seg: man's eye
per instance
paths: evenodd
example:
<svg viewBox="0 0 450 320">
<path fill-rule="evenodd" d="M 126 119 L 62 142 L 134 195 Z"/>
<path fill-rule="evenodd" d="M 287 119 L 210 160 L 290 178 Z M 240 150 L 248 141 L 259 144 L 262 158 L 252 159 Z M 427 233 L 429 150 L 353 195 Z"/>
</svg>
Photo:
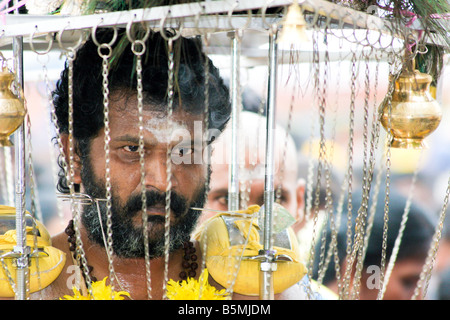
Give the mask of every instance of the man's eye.
<svg viewBox="0 0 450 320">
<path fill-rule="evenodd" d="M 176 155 L 181 157 L 184 156 L 192 154 L 193 152 L 191 147 L 176 147 L 172 149 L 172 154 Z"/>
<path fill-rule="evenodd" d="M 139 146 L 133 145 L 129 145 L 131 146 L 127 146 L 123 147 L 124 150 L 128 152 L 137 152 L 139 150 Z"/>
<path fill-rule="evenodd" d="M 222 195 L 224 196 L 220 196 L 215 199 L 220 205 L 227 206 L 228 204 L 228 195 Z"/>
</svg>

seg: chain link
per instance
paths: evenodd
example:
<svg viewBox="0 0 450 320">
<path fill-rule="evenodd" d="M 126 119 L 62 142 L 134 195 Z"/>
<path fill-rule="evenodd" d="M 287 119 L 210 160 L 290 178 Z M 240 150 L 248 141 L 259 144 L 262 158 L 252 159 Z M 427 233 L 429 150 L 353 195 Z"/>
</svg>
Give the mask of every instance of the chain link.
<svg viewBox="0 0 450 320">
<path fill-rule="evenodd" d="M 93 298 L 91 279 L 89 274 L 88 267 L 80 231 L 80 207 L 75 203 L 74 196 L 75 191 L 74 186 L 74 152 L 73 129 L 74 114 L 73 105 L 73 63 L 76 55 L 74 49 L 66 52 L 68 64 L 68 121 L 69 163 L 67 179 L 68 184 L 71 196 L 70 205 L 71 211 L 73 215 L 74 227 L 76 242 L 76 260 L 80 267 L 82 265 L 89 292 Z M 56 116 L 54 113 L 55 121 L 56 124 Z"/>
<path fill-rule="evenodd" d="M 346 254 L 347 252 L 346 261 L 347 263 L 339 294 L 340 299 L 347 299 L 348 297 L 350 283 L 351 271 L 353 265 L 352 244 L 352 214 L 353 208 L 352 201 L 353 165 L 354 131 L 354 118 L 355 108 L 356 86 L 356 79 L 357 75 L 356 66 L 356 52 L 353 51 L 351 60 L 352 64 L 351 85 L 351 95 L 349 125 L 348 161 L 347 176 L 348 189 L 347 190 L 348 195 L 347 202 L 347 239 Z"/>
<path fill-rule="evenodd" d="M 136 58 L 137 101 L 138 111 L 139 140 L 140 172 L 141 195 L 142 207 L 143 233 L 144 239 L 145 259 L 146 281 L 147 293 L 148 299 L 152 299 L 151 288 L 151 278 L 150 261 L 149 250 L 148 223 L 147 206 L 146 187 L 145 178 L 146 174 L 145 167 L 145 149 L 144 134 L 143 111 L 143 95 L 142 72 L 142 56 L 145 52 L 146 48 L 145 43 L 141 40 L 134 40 L 131 45 L 131 49 Z"/>
<path fill-rule="evenodd" d="M 168 279 L 169 250 L 170 246 L 170 221 L 171 211 L 170 209 L 171 205 L 172 173 L 171 150 L 170 138 L 167 147 L 166 168 L 165 213 L 165 245 L 164 254 L 165 260 L 164 271 L 163 294 L 163 299 L 167 299 L 167 294 L 166 290 Z M 173 127 L 172 121 L 174 94 L 174 60 L 173 39 L 169 37 L 168 42 L 168 87 L 167 120 L 166 124 L 168 128 L 167 132 L 172 132 L 171 128 Z"/>
<path fill-rule="evenodd" d="M 387 94 L 385 98 L 388 105 L 388 119 L 387 130 L 386 153 L 386 171 L 385 190 L 384 213 L 383 221 L 384 221 L 383 227 L 382 244 L 381 258 L 380 265 L 380 290 L 377 298 L 378 300 L 382 298 L 382 289 L 384 285 L 384 281 L 386 264 L 387 236 L 388 237 L 389 210 L 390 194 L 390 179 L 391 157 L 391 146 L 392 134 L 390 129 L 391 127 L 392 96 L 394 90 L 395 84 L 395 80 L 393 74 L 393 67 L 390 72 L 390 81 Z M 395 57 L 391 56 L 392 60 Z M 392 67 L 394 64 L 392 62 Z"/>
<path fill-rule="evenodd" d="M 112 188 L 111 179 L 110 156 L 110 146 L 111 136 L 110 123 L 109 92 L 109 83 L 108 79 L 109 71 L 109 59 L 112 53 L 112 48 L 110 44 L 103 43 L 98 46 L 98 53 L 102 61 L 102 85 L 103 103 L 104 125 L 104 140 L 105 162 L 105 173 L 106 205 L 106 214 L 107 236 L 106 243 L 107 241 L 107 249 L 106 247 L 108 262 L 110 284 L 112 292 L 114 291 L 114 281 L 115 275 L 113 262 L 113 258 L 114 250 L 113 252 L 112 223 Z"/>
<path fill-rule="evenodd" d="M 421 288 L 423 288 L 422 298 L 425 299 L 427 292 L 432 273 L 433 268 L 436 260 L 437 252 L 439 248 L 439 244 L 441 237 L 449 201 L 450 195 L 450 177 L 449 177 L 446 191 L 445 195 L 444 200 L 437 225 L 432 240 L 425 262 L 411 300 L 416 300 L 420 294 Z"/>
</svg>

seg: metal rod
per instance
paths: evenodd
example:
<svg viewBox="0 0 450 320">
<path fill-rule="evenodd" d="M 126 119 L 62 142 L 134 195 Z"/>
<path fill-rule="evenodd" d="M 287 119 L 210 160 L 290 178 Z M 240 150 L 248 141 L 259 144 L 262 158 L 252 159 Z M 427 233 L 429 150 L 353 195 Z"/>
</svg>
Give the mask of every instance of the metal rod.
<svg viewBox="0 0 450 320">
<path fill-rule="evenodd" d="M 22 36 L 28 36 L 34 32 L 43 33 L 57 32 L 63 29 L 66 31 L 82 29 L 90 29 L 100 24 L 104 26 L 126 26 L 131 16 L 142 21 L 156 22 L 159 27 L 159 20 L 166 15 L 169 9 L 172 22 L 168 21 L 166 26 L 176 26 L 176 20 L 182 18 L 186 23 L 192 18 L 192 28 L 211 27 L 210 23 L 214 21 L 212 27 L 216 27 L 216 17 L 212 20 L 206 19 L 205 24 L 202 23 L 203 17 L 220 13 L 228 13 L 232 7 L 235 13 L 251 9 L 257 9 L 267 6 L 267 8 L 292 5 L 292 0 L 240 0 L 236 3 L 225 0 L 205 1 L 195 3 L 191 3 L 154 7 L 143 9 L 135 9 L 127 11 L 100 13 L 93 15 L 68 16 L 58 15 L 23 15 L 17 16 L 5 14 L 6 22 L 0 29 L 3 37 Z M 393 23 L 376 16 L 324 0 L 306 0 L 301 2 L 301 6 L 307 11 L 313 12 L 336 19 L 341 19 L 346 23 L 362 28 L 378 30 L 384 27 L 391 29 Z M 224 17 L 222 31 L 230 30 L 228 17 Z M 194 18 L 200 13 L 200 24 L 195 25 Z M 239 22 L 233 20 L 233 26 L 238 27 Z M 242 20 L 242 24 L 247 23 Z"/>
<path fill-rule="evenodd" d="M 274 142 L 275 122 L 276 100 L 277 66 L 277 25 L 271 27 L 269 38 L 269 71 L 267 100 L 266 137 L 265 172 L 264 208 L 263 244 L 264 250 L 263 254 L 265 259 L 261 261 L 260 294 L 260 299 L 265 300 L 271 300 L 274 298 L 273 287 L 273 279 L 272 274 L 276 267 L 276 262 L 274 262 L 274 254 L 272 242 L 272 236 L 273 214 L 272 216 L 274 197 Z"/>
<path fill-rule="evenodd" d="M 230 81 L 231 101 L 231 149 L 230 156 L 228 194 L 228 211 L 234 211 L 239 210 L 239 180 L 238 173 L 239 175 L 238 154 L 238 141 L 237 136 L 239 128 L 239 116 L 240 112 L 239 97 L 239 50 L 240 42 L 235 32 L 231 32 L 228 34 L 231 39 L 231 55 L 232 59 L 231 64 L 231 71 L 232 73 Z"/>
<path fill-rule="evenodd" d="M 222 13 L 227 13 L 231 10 L 238 12 L 260 8 L 266 5 L 268 8 L 272 7 L 285 6 L 291 4 L 292 0 L 273 0 L 267 3 L 267 0 L 241 0 L 235 3 L 228 0 L 217 0 L 164 6 L 152 7 L 144 9 L 135 9 L 127 11 L 100 13 L 93 15 L 67 16 L 57 15 L 31 16 L 23 15 L 16 17 L 5 15 L 6 20 L 6 24 L 0 27 L 0 32 L 2 32 L 2 37 L 21 36 L 28 36 L 35 32 L 38 34 L 43 33 L 58 32 L 63 29 L 66 31 L 82 29 L 91 29 L 96 26 L 120 26 L 125 27 L 131 18 L 141 21 L 155 22 L 154 27 L 159 27 L 159 23 L 162 17 L 167 15 L 168 10 L 170 10 L 170 18 L 165 27 L 176 27 L 181 18 L 185 23 L 191 18 L 192 28 L 216 28 L 217 20 L 223 21 L 222 31 L 232 30 L 229 25 L 230 18 L 226 16 L 221 19 L 221 17 L 210 19 L 206 16 Z M 233 26 L 238 29 L 241 20 L 242 26 L 246 24 L 246 16 L 242 19 L 240 16 L 237 22 L 233 20 Z M 200 24 L 195 23 L 195 15 L 201 15 L 199 20 Z"/>
<path fill-rule="evenodd" d="M 16 259 L 16 300 L 25 300 L 27 297 L 27 284 L 29 249 L 27 248 L 26 239 L 25 210 L 25 194 L 26 190 L 25 181 L 25 127 L 23 123 L 14 133 L 15 145 L 15 169 L 16 173 L 15 184 L 15 196 L 16 218 L 16 245 L 13 249 L 18 256 Z M 23 70 L 23 37 L 15 37 L 13 40 L 14 66 L 17 83 L 23 88 L 24 81 Z"/>
</svg>

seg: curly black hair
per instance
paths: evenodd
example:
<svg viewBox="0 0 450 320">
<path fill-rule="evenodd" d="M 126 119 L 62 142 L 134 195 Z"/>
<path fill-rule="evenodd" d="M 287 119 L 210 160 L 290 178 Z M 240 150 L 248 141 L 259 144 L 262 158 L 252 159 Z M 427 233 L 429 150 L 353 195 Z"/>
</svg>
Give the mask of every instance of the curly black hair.
<svg viewBox="0 0 450 320">
<path fill-rule="evenodd" d="M 209 71 L 208 76 L 208 129 L 215 129 L 222 133 L 230 117 L 231 108 L 229 100 L 229 92 L 220 75 L 218 70 L 207 56 L 203 53 L 200 38 L 180 38 L 173 42 L 175 61 L 174 113 L 179 108 L 192 114 L 202 114 L 205 110 L 205 62 L 208 62 Z M 76 152 L 82 159 L 88 155 L 91 138 L 95 137 L 104 126 L 102 80 L 102 60 L 99 54 L 97 46 L 92 39 L 88 39 L 76 53 L 73 65 L 73 131 Z M 142 68 L 144 104 L 148 104 L 160 111 L 165 109 L 167 105 L 168 67 L 167 41 L 159 33 L 151 32 L 146 42 L 146 49 L 142 61 Z M 135 54 L 131 51 L 131 44 L 127 39 L 125 29 L 118 29 L 118 40 L 112 45 L 113 51 L 108 79 L 110 93 L 135 94 L 136 90 Z M 69 69 L 67 61 L 64 69 L 53 93 L 53 98 L 60 134 L 67 134 L 69 126 L 68 119 L 68 104 L 69 96 L 68 81 Z M 113 36 L 111 28 L 97 29 L 96 36 L 99 43 L 108 43 Z M 69 192 L 60 158 L 59 163 L 61 169 L 57 187 L 58 191 L 65 193 Z"/>
</svg>

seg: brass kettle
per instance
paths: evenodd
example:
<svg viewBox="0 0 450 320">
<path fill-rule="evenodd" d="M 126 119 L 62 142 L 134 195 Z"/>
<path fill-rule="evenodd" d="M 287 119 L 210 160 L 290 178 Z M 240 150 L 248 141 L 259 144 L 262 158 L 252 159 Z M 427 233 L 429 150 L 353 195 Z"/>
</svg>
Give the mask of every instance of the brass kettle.
<svg viewBox="0 0 450 320">
<path fill-rule="evenodd" d="M 16 96 L 11 90 L 11 84 L 15 76 L 4 66 L 0 72 L 0 147 L 11 146 L 13 145 L 9 139 L 9 137 L 23 122 L 26 112 L 24 106 L 23 100 Z"/>
<path fill-rule="evenodd" d="M 389 111 L 389 104 L 386 97 L 379 107 L 380 121 L 384 128 L 392 134 L 391 147 L 397 148 L 414 149 L 419 149 L 426 148 L 426 143 L 423 139 L 437 129 L 442 117 L 442 111 L 440 106 L 436 100 L 431 96 L 430 87 L 432 80 L 431 76 L 414 69 L 414 60 L 411 60 L 399 75 L 395 83 L 394 89 L 391 102 L 391 108 Z"/>
</svg>

